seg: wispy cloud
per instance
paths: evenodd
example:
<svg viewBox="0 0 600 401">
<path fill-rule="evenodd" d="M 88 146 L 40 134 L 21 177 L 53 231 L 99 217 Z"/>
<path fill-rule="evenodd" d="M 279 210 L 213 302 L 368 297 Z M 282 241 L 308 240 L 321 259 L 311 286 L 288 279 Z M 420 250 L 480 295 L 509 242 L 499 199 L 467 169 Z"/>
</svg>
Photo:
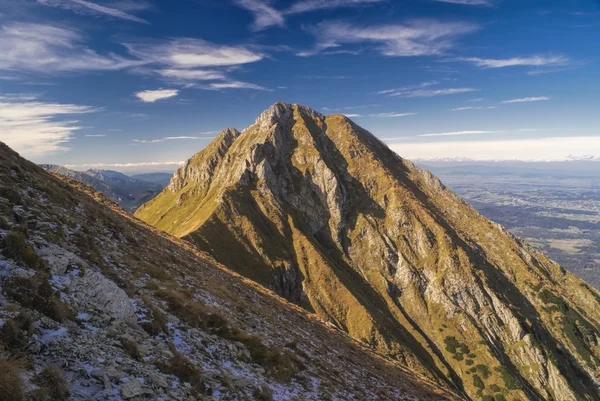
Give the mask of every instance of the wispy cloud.
<svg viewBox="0 0 600 401">
<path fill-rule="evenodd" d="M 460 107 L 452 109 L 452 111 L 460 111 L 479 110 L 484 110 L 495 109 L 498 107 L 494 106 L 476 106 L 478 107 L 472 106 L 466 106 L 464 107 Z"/>
<path fill-rule="evenodd" d="M 219 45 L 199 39 L 187 38 L 182 38 L 160 43 L 126 43 L 125 45 L 131 53 L 142 59 L 169 66 L 173 68 L 184 68 L 182 69 L 213 67 L 233 66 L 256 62 L 264 58 L 264 55 L 251 50 L 242 46 L 235 46 Z"/>
<path fill-rule="evenodd" d="M 405 117 L 409 116 L 413 116 L 417 114 L 418 113 L 410 112 L 406 113 L 388 112 L 388 113 L 369 114 L 370 117 L 387 118 Z"/>
<path fill-rule="evenodd" d="M 254 21 L 252 27 L 253 30 L 258 31 L 263 30 L 270 27 L 277 26 L 281 27 L 285 25 L 285 19 L 281 12 L 272 7 L 269 1 L 265 0 L 235 0 L 235 4 L 250 11 L 254 16 Z"/>
<path fill-rule="evenodd" d="M 560 56 L 532 56 L 528 57 L 517 57 L 505 59 L 489 59 L 473 57 L 467 58 L 459 58 L 458 61 L 465 61 L 474 63 L 476 66 L 484 68 L 501 68 L 521 66 L 536 67 L 555 67 L 568 65 L 571 61 L 568 57 Z"/>
<path fill-rule="evenodd" d="M 174 97 L 178 95 L 178 90 L 170 89 L 160 89 L 156 90 L 148 90 L 135 93 L 135 96 L 144 102 L 149 103 L 153 103 L 159 100 L 164 99 L 170 98 Z"/>
<path fill-rule="evenodd" d="M 214 136 L 218 132 L 214 131 L 210 131 L 196 136 L 172 136 L 156 139 L 147 140 L 145 139 L 134 139 L 133 142 L 140 143 L 159 143 L 167 141 L 191 140 L 196 140 L 210 138 Z"/>
<path fill-rule="evenodd" d="M 269 89 L 262 86 L 251 83 L 244 82 L 238 81 L 230 81 L 226 82 L 218 82 L 209 84 L 208 88 L 213 90 L 234 89 L 251 89 L 256 90 L 269 91 Z"/>
<path fill-rule="evenodd" d="M 415 90 L 395 92 L 388 96 L 396 96 L 409 98 L 418 97 L 431 97 L 453 95 L 472 92 L 476 91 L 479 89 L 471 88 L 443 88 L 445 89 L 423 90 Z"/>
<path fill-rule="evenodd" d="M 346 117 L 351 118 L 359 118 L 364 117 L 360 114 L 344 114 Z"/>
<path fill-rule="evenodd" d="M 144 64 L 144 61 L 127 59 L 114 54 L 102 55 L 86 47 L 83 41 L 83 37 L 78 31 L 44 24 L 22 23 L 11 23 L 0 27 L 0 70 L 5 70 L 18 72 L 31 71 L 47 74 L 61 72 L 69 72 L 103 70 L 116 70 Z"/>
<path fill-rule="evenodd" d="M 259 61 L 266 57 L 263 53 L 241 46 L 220 45 L 202 40 L 190 38 L 181 38 L 164 42 L 130 43 L 125 44 L 131 54 L 150 63 L 163 66 L 153 72 L 171 83 L 184 85 L 188 87 L 211 90 L 230 89 L 242 89 L 265 90 L 267 89 L 257 84 L 242 82 L 231 78 L 229 74 L 234 67 Z M 218 81 L 206 85 L 205 81 Z"/>
<path fill-rule="evenodd" d="M 167 78 L 171 78 L 184 81 L 194 81 L 217 80 L 224 80 L 227 78 L 223 72 L 214 70 L 185 69 L 172 69 L 168 68 L 166 69 L 162 69 L 157 71 L 159 75 Z"/>
<path fill-rule="evenodd" d="M 0 140 L 4 142 L 27 157 L 38 157 L 50 153 L 68 150 L 67 142 L 71 140 L 74 132 L 83 128 L 77 125 L 77 121 L 69 120 L 56 120 L 62 116 L 90 113 L 98 110 L 91 107 L 71 104 L 52 103 L 35 100 L 25 100 L 7 97 L 0 97 Z"/>
<path fill-rule="evenodd" d="M 91 168 L 106 169 L 129 170 L 146 169 L 157 171 L 163 169 L 173 169 L 184 164 L 184 161 L 152 161 L 148 162 L 135 162 L 113 163 L 98 163 L 76 164 L 65 164 L 64 167 L 76 170 L 83 170 Z"/>
<path fill-rule="evenodd" d="M 501 103 L 505 104 L 518 103 L 531 102 L 546 101 L 550 100 L 550 98 L 545 96 L 540 96 L 542 97 L 529 97 L 506 100 Z"/>
<path fill-rule="evenodd" d="M 117 8 L 108 7 L 90 1 L 82 0 L 37 0 L 37 3 L 49 6 L 58 7 L 78 13 L 90 13 L 100 15 L 104 15 L 125 20 L 148 24 L 147 21 L 134 15 L 128 13 Z"/>
<path fill-rule="evenodd" d="M 106 137 L 106 135 L 104 134 L 90 134 L 86 135 L 83 136 L 90 138 L 95 138 Z"/>
<path fill-rule="evenodd" d="M 422 137 L 435 137 L 456 136 L 473 135 L 492 134 L 502 132 L 500 131 L 494 131 L 476 130 L 472 130 L 470 131 L 462 131 L 448 132 L 440 133 L 422 134 L 417 136 Z"/>
<path fill-rule="evenodd" d="M 369 5 L 386 1 L 387 0 L 306 0 L 302 1 L 299 1 L 283 12 L 286 14 L 295 14 L 308 12 L 329 9 L 348 7 L 353 7 Z"/>
<path fill-rule="evenodd" d="M 317 37 L 317 45 L 311 50 L 298 53 L 299 56 L 310 56 L 331 48 L 338 48 L 344 44 L 355 44 L 370 43 L 375 45 L 377 50 L 384 56 L 425 56 L 442 54 L 453 47 L 458 36 L 473 32 L 479 28 L 474 25 L 460 22 L 452 23 L 445 23 L 434 20 L 413 20 L 405 24 L 369 26 L 364 27 L 352 25 L 337 21 L 325 21 L 307 30 Z"/>
<path fill-rule="evenodd" d="M 279 10 L 272 6 L 272 1 L 268 0 L 234 0 L 235 4 L 251 12 L 254 17 L 254 21 L 250 28 L 255 31 L 259 31 L 273 27 L 281 27 L 285 26 L 286 18 L 291 15 L 321 10 L 348 7 L 368 6 L 369 5 L 386 1 L 387 0 L 309 0 L 299 1 L 292 5 L 288 8 Z"/>
</svg>

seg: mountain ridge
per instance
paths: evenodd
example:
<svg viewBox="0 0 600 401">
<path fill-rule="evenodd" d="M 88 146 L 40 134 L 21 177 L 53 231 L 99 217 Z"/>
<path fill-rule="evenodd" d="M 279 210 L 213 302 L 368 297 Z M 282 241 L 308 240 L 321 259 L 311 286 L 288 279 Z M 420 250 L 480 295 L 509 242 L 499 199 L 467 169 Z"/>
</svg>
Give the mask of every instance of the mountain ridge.
<svg viewBox="0 0 600 401">
<path fill-rule="evenodd" d="M 176 172 L 169 187 L 136 212 L 136 216 L 178 237 L 185 238 L 232 269 L 271 288 L 284 297 L 314 312 L 352 335 L 419 372 L 450 382 L 474 399 L 489 397 L 541 400 L 598 400 L 600 318 L 598 293 L 498 225 L 486 219 L 445 187 L 435 176 L 397 155 L 378 139 L 343 115 L 324 116 L 305 106 L 276 103 L 260 115 L 254 124 L 241 132 L 229 128 Z"/>
<path fill-rule="evenodd" d="M 141 205 L 156 196 L 165 187 L 157 183 L 138 179 L 116 171 L 96 169 L 89 169 L 83 172 L 68 169 L 62 166 L 49 164 L 40 164 L 42 168 L 50 172 L 68 177 L 91 186 L 104 194 L 127 210 L 132 213 Z"/>
</svg>

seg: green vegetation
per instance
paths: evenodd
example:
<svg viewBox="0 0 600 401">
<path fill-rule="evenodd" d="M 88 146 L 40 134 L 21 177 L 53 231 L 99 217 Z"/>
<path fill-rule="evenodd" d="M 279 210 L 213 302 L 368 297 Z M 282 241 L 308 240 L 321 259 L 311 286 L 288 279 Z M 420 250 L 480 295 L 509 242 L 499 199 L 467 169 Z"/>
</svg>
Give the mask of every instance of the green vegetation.
<svg viewBox="0 0 600 401">
<path fill-rule="evenodd" d="M 500 375 L 504 383 L 505 388 L 509 390 L 517 390 L 521 388 L 521 387 L 518 382 L 515 378 L 506 367 L 496 367 L 495 369 Z"/>
<path fill-rule="evenodd" d="M 485 389 L 485 385 L 483 381 L 479 375 L 475 374 L 472 377 L 473 381 L 473 385 L 477 388 L 481 389 L 481 390 Z"/>
</svg>

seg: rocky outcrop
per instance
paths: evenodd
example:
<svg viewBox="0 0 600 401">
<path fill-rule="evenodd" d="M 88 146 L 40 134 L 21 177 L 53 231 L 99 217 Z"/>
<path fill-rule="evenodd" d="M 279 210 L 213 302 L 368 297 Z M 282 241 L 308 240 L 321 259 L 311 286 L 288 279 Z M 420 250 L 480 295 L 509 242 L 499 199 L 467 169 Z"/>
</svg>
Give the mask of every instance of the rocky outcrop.
<svg viewBox="0 0 600 401">
<path fill-rule="evenodd" d="M 436 177 L 395 154 L 375 137 L 342 115 L 324 116 L 304 106 L 279 103 L 272 106 L 219 153 L 217 140 L 192 158 L 186 168 L 194 169 L 196 179 L 175 191 L 164 192 L 141 208 L 135 215 L 151 224 L 188 240 L 230 268 L 275 290 L 281 295 L 315 313 L 357 339 L 434 380 L 445 380 L 473 399 L 520 400 L 600 400 L 600 298 L 598 293 L 501 227 L 487 220 L 441 184 Z M 220 160 L 205 166 L 207 160 Z M 210 169 L 210 176 L 199 174 Z"/>
</svg>

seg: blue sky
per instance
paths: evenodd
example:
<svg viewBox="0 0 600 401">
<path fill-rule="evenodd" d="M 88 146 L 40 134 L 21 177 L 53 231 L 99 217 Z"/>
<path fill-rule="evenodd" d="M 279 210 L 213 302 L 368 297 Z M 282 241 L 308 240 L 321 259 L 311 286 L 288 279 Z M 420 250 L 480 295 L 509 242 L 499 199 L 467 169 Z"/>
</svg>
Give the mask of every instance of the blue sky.
<svg viewBox="0 0 600 401">
<path fill-rule="evenodd" d="M 399 155 L 414 159 L 466 158 L 488 160 L 562 160 L 600 157 L 600 67 L 600 2 L 596 0 L 307 0 L 303 1 L 265 0 L 106 0 L 0 0 L 0 138 L 32 161 L 62 164 L 81 170 L 92 165 L 124 171 L 151 170 L 169 171 L 206 145 L 224 127 L 244 128 L 251 124 L 259 113 L 276 101 L 305 104 L 325 114 L 344 113 L 388 143 Z"/>
</svg>

